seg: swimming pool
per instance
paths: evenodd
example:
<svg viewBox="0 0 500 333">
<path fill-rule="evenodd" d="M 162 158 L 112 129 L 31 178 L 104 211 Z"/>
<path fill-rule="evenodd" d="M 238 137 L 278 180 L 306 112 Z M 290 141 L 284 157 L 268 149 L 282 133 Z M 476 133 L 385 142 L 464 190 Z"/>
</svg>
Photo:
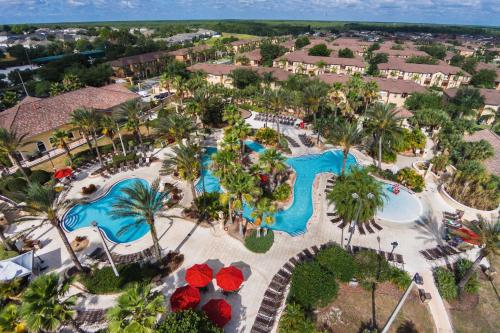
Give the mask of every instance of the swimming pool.
<svg viewBox="0 0 500 333">
<path fill-rule="evenodd" d="M 137 240 L 149 232 L 149 227 L 145 221 L 132 227 L 122 233 L 118 232 L 125 226 L 135 223 L 136 219 L 132 217 L 112 217 L 111 212 L 114 204 L 120 196 L 123 196 L 122 191 L 125 188 L 129 188 L 137 181 L 144 183 L 149 185 L 146 180 L 138 178 L 129 178 L 116 183 L 110 188 L 106 194 L 91 202 L 83 204 L 79 204 L 71 208 L 64 216 L 62 222 L 63 227 L 69 232 L 86 227 L 90 227 L 92 222 L 96 221 L 109 240 L 116 243 L 125 243 Z"/>
<path fill-rule="evenodd" d="M 388 222 L 401 223 L 409 223 L 415 221 L 422 215 L 423 209 L 422 205 L 419 199 L 416 195 L 409 192 L 405 189 L 401 187 L 399 193 L 395 194 L 392 190 L 392 185 L 387 183 L 383 183 L 384 191 L 386 195 L 384 207 L 377 212 L 377 217 Z"/>
</svg>

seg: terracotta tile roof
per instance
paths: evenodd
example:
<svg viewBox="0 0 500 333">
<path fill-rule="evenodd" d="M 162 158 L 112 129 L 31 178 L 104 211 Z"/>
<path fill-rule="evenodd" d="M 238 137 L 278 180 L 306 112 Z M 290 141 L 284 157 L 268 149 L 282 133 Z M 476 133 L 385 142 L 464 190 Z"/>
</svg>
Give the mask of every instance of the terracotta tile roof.
<svg viewBox="0 0 500 333">
<path fill-rule="evenodd" d="M 500 137 L 490 130 L 484 129 L 471 134 L 464 137 L 464 141 L 469 142 L 476 142 L 482 140 L 489 142 L 493 146 L 494 152 L 494 156 L 484 161 L 484 164 L 489 171 L 493 174 L 500 176 Z"/>
<path fill-rule="evenodd" d="M 365 68 L 365 63 L 359 58 L 342 58 L 334 57 L 312 56 L 308 55 L 307 51 L 301 50 L 286 54 L 276 60 L 286 60 L 291 62 L 295 62 L 309 64 L 315 64 L 322 61 L 329 65 L 338 65 L 353 66 L 361 68 Z"/>
<path fill-rule="evenodd" d="M 260 54 L 260 49 L 255 49 L 255 50 L 243 53 L 241 55 L 246 57 L 250 60 L 257 61 L 261 61 L 262 59 L 261 52 Z"/>
<path fill-rule="evenodd" d="M 413 116 L 413 113 L 409 110 L 404 107 L 396 107 L 394 110 L 396 114 L 397 117 L 407 119 L 405 118 L 409 118 Z"/>
<path fill-rule="evenodd" d="M 400 94 L 404 93 L 411 94 L 417 92 L 423 92 L 427 90 L 413 81 L 407 80 L 400 80 L 384 78 L 374 77 L 363 77 L 364 82 L 375 81 L 378 86 L 380 91 L 386 91 L 392 93 L 396 93 Z M 332 84 L 335 82 L 346 83 L 350 79 L 350 75 L 334 74 L 322 74 L 317 77 L 321 80 L 328 84 Z"/>
<path fill-rule="evenodd" d="M 254 38 L 250 39 L 243 39 L 229 43 L 233 46 L 240 46 L 255 43 L 260 41 L 262 39 L 258 38 Z"/>
<path fill-rule="evenodd" d="M 126 57 L 121 58 L 111 61 L 110 64 L 113 67 L 125 67 L 131 65 L 151 62 L 165 57 L 170 54 L 166 51 L 159 51 L 147 53 Z"/>
<path fill-rule="evenodd" d="M 484 97 L 485 104 L 487 105 L 500 106 L 500 90 L 490 89 L 486 89 L 480 88 L 479 90 L 481 95 Z M 451 98 L 453 98 L 456 94 L 458 89 L 456 88 L 452 88 L 444 90 L 444 94 Z"/>
<path fill-rule="evenodd" d="M 295 47 L 295 39 L 291 39 L 293 40 L 290 40 L 280 43 L 280 45 L 288 49 L 296 48 Z"/>
<path fill-rule="evenodd" d="M 117 84 L 112 85 L 99 88 L 93 87 L 87 87 L 52 97 L 41 99 L 30 98 L 28 101 L 24 100 L 14 107 L 0 113 L 0 126 L 9 129 L 15 129 L 20 134 L 29 133 L 30 137 L 49 131 L 69 123 L 70 119 L 70 114 L 76 109 L 82 107 L 94 108 L 98 110 L 106 110 L 119 105 L 129 100 L 137 98 L 138 95 L 123 88 L 119 88 Z"/>
<path fill-rule="evenodd" d="M 168 52 L 168 55 L 173 56 L 184 56 L 188 55 L 190 51 L 195 52 L 200 52 L 206 50 L 210 48 L 211 47 L 205 44 L 200 44 L 202 45 L 199 45 L 187 48 L 183 48 L 176 50 Z"/>
<path fill-rule="evenodd" d="M 437 65 L 421 64 L 406 63 L 403 59 L 394 58 L 390 58 L 388 63 L 383 63 L 378 65 L 379 70 L 396 70 L 409 73 L 420 73 L 424 74 L 428 73 L 432 74 L 440 72 L 447 75 L 454 74 L 463 73 L 464 76 L 471 76 L 459 67 L 452 66 L 442 62 Z"/>
<path fill-rule="evenodd" d="M 238 68 L 244 68 L 252 70 L 256 72 L 261 76 L 265 73 L 268 72 L 272 73 L 274 78 L 278 81 L 285 81 L 292 73 L 286 71 L 279 68 L 269 67 L 242 66 L 220 64 L 198 63 L 188 67 L 187 70 L 193 72 L 199 71 L 204 72 L 208 74 L 219 76 L 224 75 L 228 75 L 234 70 Z"/>
<path fill-rule="evenodd" d="M 388 56 L 393 57 L 401 57 L 422 56 L 428 56 L 428 54 L 422 51 L 414 49 L 406 48 L 403 50 L 394 50 L 390 48 L 386 48 L 382 47 L 380 49 L 375 51 L 374 53 L 386 53 Z"/>
</svg>

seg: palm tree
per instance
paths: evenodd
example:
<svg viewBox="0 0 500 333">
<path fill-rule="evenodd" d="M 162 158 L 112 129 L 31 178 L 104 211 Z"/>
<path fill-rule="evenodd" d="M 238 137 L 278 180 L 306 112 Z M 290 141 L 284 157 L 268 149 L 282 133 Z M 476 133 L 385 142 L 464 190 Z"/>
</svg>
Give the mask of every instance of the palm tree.
<svg viewBox="0 0 500 333">
<path fill-rule="evenodd" d="M 479 240 L 481 247 L 478 257 L 476 259 L 458 284 L 459 291 L 462 293 L 467 283 L 477 269 L 483 258 L 496 256 L 500 254 L 500 223 L 498 220 L 495 222 L 488 222 L 482 219 L 480 219 L 478 223 L 468 223 L 467 227 L 479 236 Z"/>
<path fill-rule="evenodd" d="M 274 116 L 274 117 L 279 116 L 282 111 L 284 111 L 287 101 L 288 97 L 286 91 L 283 89 L 277 89 L 273 90 L 266 90 L 266 94 L 265 97 L 270 108 Z M 280 142 L 280 130 L 279 121 L 276 122 L 277 128 L 277 137 L 278 135 L 277 145 L 279 148 Z"/>
<path fill-rule="evenodd" d="M 389 104 L 377 103 L 367 112 L 368 122 L 367 131 L 373 135 L 375 140 L 378 145 L 378 160 L 379 168 L 382 169 L 382 145 L 385 140 L 391 140 L 395 141 L 402 136 L 401 120 L 397 115 L 397 113 L 394 109 L 394 104 Z"/>
<path fill-rule="evenodd" d="M 186 80 L 181 76 L 176 76 L 173 81 L 172 85 L 176 92 L 176 95 L 180 103 L 181 109 L 183 106 L 184 95 L 187 89 L 186 84 Z"/>
<path fill-rule="evenodd" d="M 260 237 L 261 226 L 263 221 L 268 226 L 274 223 L 275 219 L 274 215 L 277 210 L 276 206 L 268 197 L 264 197 L 259 200 L 256 203 L 251 214 L 251 216 L 255 219 L 254 222 L 257 227 L 257 234 L 256 232 L 257 237 Z M 267 234 L 267 227 L 264 232 Z"/>
<path fill-rule="evenodd" d="M 72 112 L 70 118 L 70 122 L 74 129 L 78 131 L 84 138 L 86 142 L 90 152 L 95 156 L 95 153 L 93 149 L 92 144 L 89 138 L 89 129 L 87 125 L 86 120 L 85 113 L 83 109 L 76 109 L 76 110 Z"/>
<path fill-rule="evenodd" d="M 259 165 L 261 169 L 265 172 L 269 174 L 270 178 L 269 182 L 270 188 L 271 193 L 274 190 L 277 184 L 276 180 L 276 176 L 286 170 L 286 165 L 284 164 L 285 158 L 280 152 L 275 149 L 268 149 L 259 156 Z"/>
<path fill-rule="evenodd" d="M 71 204 L 71 202 L 59 200 L 59 192 L 57 192 L 52 184 L 42 185 L 34 183 L 29 186 L 24 199 L 27 204 L 25 209 L 35 215 L 43 215 L 48 221 L 57 231 L 77 270 L 83 272 L 83 268 L 71 246 L 61 224 L 61 221 L 59 217 Z"/>
<path fill-rule="evenodd" d="M 212 155 L 211 159 L 212 161 L 211 166 L 210 166 L 213 171 L 215 176 L 221 179 L 226 175 L 228 175 L 235 166 L 235 162 L 237 159 L 237 154 L 233 150 L 227 149 L 221 149 Z"/>
<path fill-rule="evenodd" d="M 241 115 L 238 109 L 234 104 L 229 104 L 231 105 L 226 106 L 224 110 L 223 116 L 223 120 L 229 124 L 231 126 L 235 124 L 238 121 L 242 119 Z"/>
<path fill-rule="evenodd" d="M 326 84 L 318 80 L 314 80 L 309 84 L 305 87 L 304 92 L 305 104 L 309 112 L 312 112 L 314 124 L 316 125 L 316 121 L 317 115 L 320 105 L 322 101 L 327 95 L 329 88 Z M 317 144 L 319 140 L 320 135 L 318 134 Z"/>
<path fill-rule="evenodd" d="M 18 135 L 17 130 L 9 130 L 0 126 L 0 152 L 5 154 L 9 156 L 21 172 L 28 184 L 32 184 L 28 176 L 22 166 L 19 157 L 18 150 L 31 143 L 25 141 L 29 133 Z"/>
<path fill-rule="evenodd" d="M 19 333 L 26 332 L 25 325 L 22 321 L 20 317 L 20 308 L 17 304 L 9 303 L 0 311 L 0 332 L 14 332 Z"/>
<path fill-rule="evenodd" d="M 242 120 L 238 120 L 235 124 L 230 127 L 230 131 L 239 141 L 239 149 L 240 161 L 244 160 L 243 159 L 244 147 L 244 140 L 247 138 L 251 131 L 251 127 L 244 121 L 246 120 L 240 119 Z"/>
<path fill-rule="evenodd" d="M 67 131 L 60 129 L 56 129 L 53 133 L 49 140 L 52 145 L 52 146 L 56 146 L 58 148 L 63 148 L 70 160 L 72 161 L 72 155 L 67 142 L 69 138 L 69 134 Z"/>
<path fill-rule="evenodd" d="M 6 236 L 4 232 L 4 228 L 9 227 L 4 225 L 0 225 L 0 239 L 2 243 L 6 250 L 11 251 L 19 252 L 19 251 L 15 245 Z M 4 202 L 0 202 L 0 211 L 4 216 L 8 214 L 12 213 L 16 210 L 8 204 Z"/>
<path fill-rule="evenodd" d="M 181 142 L 176 146 L 172 148 L 174 154 L 167 154 L 162 166 L 164 172 L 178 173 L 180 178 L 188 182 L 191 188 L 193 199 L 196 198 L 196 190 L 194 184 L 200 174 L 200 152 L 198 146 L 191 144 L 185 144 Z"/>
<path fill-rule="evenodd" d="M 115 155 L 119 152 L 114 141 L 114 139 L 117 133 L 118 129 L 118 125 L 116 121 L 111 117 L 106 115 L 102 117 L 100 125 L 101 125 L 102 130 L 102 134 L 104 134 L 111 141 L 113 149 Z"/>
<path fill-rule="evenodd" d="M 374 217 L 378 209 L 383 208 L 385 194 L 383 190 L 382 184 L 369 175 L 367 170 L 358 168 L 351 168 L 351 172 L 340 178 L 336 181 L 331 192 L 327 196 L 330 204 L 334 204 L 338 215 L 343 219 L 345 225 L 350 225 L 352 221 L 356 221 L 356 223 L 360 225 L 369 221 Z M 343 228 L 342 233 L 341 243 L 343 247 Z M 352 227 L 351 237 L 354 230 Z"/>
<path fill-rule="evenodd" d="M 343 84 L 339 82 L 335 82 L 330 88 L 329 92 L 328 97 L 332 104 L 335 109 L 335 117 L 337 114 L 337 110 L 339 107 L 344 97 L 343 96 Z"/>
<path fill-rule="evenodd" d="M 160 293 L 153 293 L 149 285 L 135 284 L 124 293 L 118 297 L 116 306 L 108 310 L 107 317 L 109 321 L 108 329 L 110 333 L 119 333 L 123 332 L 127 333 L 138 332 L 153 332 L 158 320 L 158 316 L 165 312 L 164 303 L 164 296 Z"/>
<path fill-rule="evenodd" d="M 52 274 L 42 275 L 33 280 L 28 287 L 22 297 L 21 314 L 23 319 L 30 331 L 37 332 L 55 332 L 63 325 L 70 324 L 76 331 L 83 332 L 78 326 L 73 318 L 75 314 L 73 308 L 76 303 L 76 295 L 65 298 L 68 292 L 73 279 L 64 279 L 59 284 L 59 275 L 53 272 Z"/>
<path fill-rule="evenodd" d="M 160 77 L 160 87 L 165 88 L 170 95 L 170 93 L 171 78 L 168 72 L 164 72 Z"/>
<path fill-rule="evenodd" d="M 146 155 L 140 128 L 143 122 L 142 120 L 143 112 L 142 102 L 139 100 L 130 100 L 125 103 L 119 108 L 114 111 L 113 116 L 118 122 L 124 121 L 128 130 L 132 130 L 138 139 L 144 156 Z"/>
<path fill-rule="evenodd" d="M 347 160 L 350 150 L 353 146 L 361 143 L 365 135 L 364 131 L 358 127 L 358 123 L 356 122 L 351 123 L 347 121 L 339 121 L 335 123 L 331 132 L 331 139 L 334 144 L 342 147 L 343 151 L 343 158 L 342 171 L 341 175 L 344 176 L 345 172 L 346 164 Z"/>
<path fill-rule="evenodd" d="M 92 108 L 81 108 L 74 111 L 71 116 L 73 123 L 78 122 L 84 131 L 89 134 L 93 141 L 95 146 L 95 150 L 101 166 L 103 165 L 103 161 L 98 147 L 97 138 L 97 130 L 100 126 L 101 116 L 102 115 Z"/>
<path fill-rule="evenodd" d="M 196 132 L 196 128 L 191 118 L 176 113 L 172 113 L 164 117 L 160 117 L 157 122 L 155 126 L 159 131 L 161 135 L 174 139 L 178 143 L 185 139 L 189 139 L 192 133 Z"/>
<path fill-rule="evenodd" d="M 370 81 L 364 84 L 363 83 L 362 92 L 362 97 L 364 101 L 365 105 L 364 112 L 366 113 L 370 104 L 372 104 L 378 97 L 379 89 L 377 83 L 374 81 Z"/>
</svg>

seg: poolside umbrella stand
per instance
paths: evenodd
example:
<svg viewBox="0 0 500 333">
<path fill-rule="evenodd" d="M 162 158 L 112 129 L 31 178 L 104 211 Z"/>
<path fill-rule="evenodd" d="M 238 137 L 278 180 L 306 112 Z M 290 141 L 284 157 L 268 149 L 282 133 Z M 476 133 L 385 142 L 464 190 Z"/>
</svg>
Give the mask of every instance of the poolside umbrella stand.
<svg viewBox="0 0 500 333">
<path fill-rule="evenodd" d="M 65 178 L 71 176 L 73 171 L 71 168 L 62 168 L 64 169 L 60 169 L 54 172 L 54 178 L 59 179 Z"/>
<path fill-rule="evenodd" d="M 203 288 L 207 286 L 211 282 L 213 278 L 213 272 L 211 268 L 206 264 L 196 264 L 189 268 L 186 272 L 186 278 L 185 276 L 186 281 L 190 286 L 198 288 Z"/>
<path fill-rule="evenodd" d="M 216 325 L 222 328 L 224 326 L 231 320 L 231 305 L 222 299 L 212 299 L 201 308 L 206 314 L 209 319 Z"/>
<path fill-rule="evenodd" d="M 223 268 L 218 272 L 216 276 L 217 284 L 222 290 L 229 292 L 237 291 L 240 287 L 244 279 L 243 274 L 239 269 L 233 266 L 228 266 L 230 267 Z"/>
<path fill-rule="evenodd" d="M 179 311 L 189 309 L 193 309 L 199 304 L 200 300 L 200 293 L 198 289 L 194 287 L 188 285 L 183 287 L 177 288 L 171 297 L 170 300 L 172 311 L 176 312 Z"/>
</svg>

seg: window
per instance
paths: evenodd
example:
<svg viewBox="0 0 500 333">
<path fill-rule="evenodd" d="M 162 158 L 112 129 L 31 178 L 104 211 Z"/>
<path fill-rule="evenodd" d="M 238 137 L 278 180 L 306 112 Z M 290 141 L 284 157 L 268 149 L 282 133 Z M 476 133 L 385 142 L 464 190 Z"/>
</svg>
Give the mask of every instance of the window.
<svg viewBox="0 0 500 333">
<path fill-rule="evenodd" d="M 45 152 L 47 150 L 45 144 L 43 142 L 39 141 L 37 141 L 36 144 L 38 151 L 41 153 Z"/>
</svg>

